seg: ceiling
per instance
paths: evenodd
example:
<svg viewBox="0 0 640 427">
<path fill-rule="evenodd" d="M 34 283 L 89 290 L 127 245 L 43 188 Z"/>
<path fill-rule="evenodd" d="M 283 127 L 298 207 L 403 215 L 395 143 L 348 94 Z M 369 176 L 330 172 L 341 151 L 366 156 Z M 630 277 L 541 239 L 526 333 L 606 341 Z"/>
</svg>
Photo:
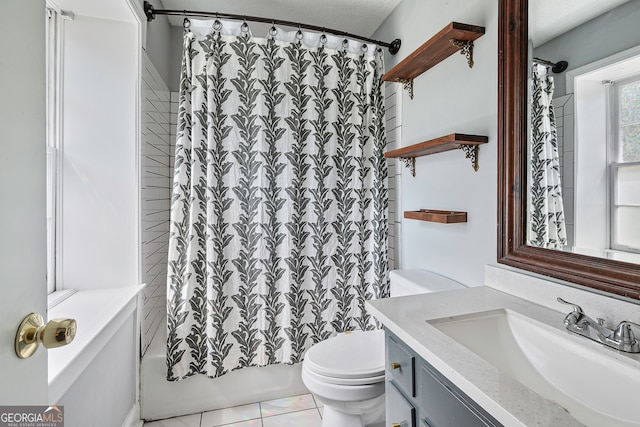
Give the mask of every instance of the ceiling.
<svg viewBox="0 0 640 427">
<path fill-rule="evenodd" d="M 264 17 L 304 23 L 343 31 L 363 36 L 370 37 L 390 14 L 401 0 L 160 0 L 164 8 L 169 9 L 215 12 Z M 171 25 L 181 26 L 184 18 L 178 17 L 169 17 Z"/>
<path fill-rule="evenodd" d="M 228 13 L 273 18 L 316 25 L 370 37 L 391 13 L 401 0 L 160 0 L 164 9 L 190 10 Z M 579 25 L 630 0 L 530 0 L 530 31 L 534 48 Z M 102 18 L 129 21 L 133 20 L 131 12 L 125 1 L 100 0 L 49 0 L 61 9 L 69 10 L 78 15 L 95 16 Z M 182 17 L 169 17 L 170 24 L 177 26 L 182 26 Z"/>
<path fill-rule="evenodd" d="M 529 7 L 529 16 L 530 36 L 534 47 L 537 47 L 554 38 L 630 0 L 530 0 Z"/>
</svg>

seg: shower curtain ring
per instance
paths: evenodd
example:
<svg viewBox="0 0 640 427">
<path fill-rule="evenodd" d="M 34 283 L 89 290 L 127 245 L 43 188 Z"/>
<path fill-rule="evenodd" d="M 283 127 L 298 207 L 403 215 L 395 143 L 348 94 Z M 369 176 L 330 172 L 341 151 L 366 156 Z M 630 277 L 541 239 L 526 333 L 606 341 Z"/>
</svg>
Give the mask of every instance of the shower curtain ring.
<svg viewBox="0 0 640 427">
<path fill-rule="evenodd" d="M 301 30 L 301 25 L 299 22 L 298 27 L 298 32 L 297 30 L 295 37 L 300 43 L 303 38 L 303 32 Z"/>
<path fill-rule="evenodd" d="M 220 21 L 218 12 L 216 12 L 215 15 L 215 19 L 213 25 L 213 30 L 219 32 L 222 28 L 222 22 Z"/>
<path fill-rule="evenodd" d="M 191 27 L 191 22 L 187 16 L 186 18 L 186 10 L 185 13 L 185 17 L 183 21 L 183 27 L 186 31 L 187 30 Z"/>
<path fill-rule="evenodd" d="M 275 20 L 272 20 L 272 25 L 270 30 L 269 33 L 271 37 L 275 37 L 277 34 L 277 28 L 275 26 Z"/>
<path fill-rule="evenodd" d="M 249 26 L 246 19 L 246 15 L 243 20 L 243 24 L 241 26 L 241 31 L 246 34 L 248 34 L 249 30 Z"/>
</svg>

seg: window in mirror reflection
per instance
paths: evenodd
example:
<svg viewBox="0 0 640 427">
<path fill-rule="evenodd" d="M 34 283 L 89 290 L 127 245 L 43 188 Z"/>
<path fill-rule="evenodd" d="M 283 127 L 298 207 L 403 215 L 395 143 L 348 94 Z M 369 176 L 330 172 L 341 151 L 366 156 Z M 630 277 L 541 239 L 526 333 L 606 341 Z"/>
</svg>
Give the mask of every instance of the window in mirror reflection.
<svg viewBox="0 0 640 427">
<path fill-rule="evenodd" d="M 619 119 L 617 128 L 619 149 L 621 153 L 620 160 L 623 162 L 640 162 L 640 76 L 635 76 L 632 78 L 616 84 L 616 95 L 618 99 L 617 103 L 619 114 Z"/>
<path fill-rule="evenodd" d="M 619 250 L 640 253 L 640 74 L 613 84 L 613 109 L 617 118 L 612 134 L 614 161 L 611 166 L 612 170 L 612 190 L 613 198 L 611 208 L 611 223 L 612 227 L 611 248 Z"/>
</svg>

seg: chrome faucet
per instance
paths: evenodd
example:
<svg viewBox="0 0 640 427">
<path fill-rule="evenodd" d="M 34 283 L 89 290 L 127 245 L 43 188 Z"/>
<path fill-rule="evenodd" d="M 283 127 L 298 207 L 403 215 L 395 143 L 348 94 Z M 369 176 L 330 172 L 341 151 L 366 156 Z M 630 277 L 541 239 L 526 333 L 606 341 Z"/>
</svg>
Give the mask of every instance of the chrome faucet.
<svg viewBox="0 0 640 427">
<path fill-rule="evenodd" d="M 569 331 L 588 338 L 612 348 L 622 351 L 632 353 L 640 353 L 640 342 L 633 333 L 632 326 L 640 328 L 640 324 L 628 321 L 623 321 L 614 329 L 607 328 L 603 319 L 594 320 L 585 314 L 580 306 L 562 299 L 558 296 L 557 301 L 561 303 L 569 305 L 573 307 L 573 311 L 566 315 L 564 322 Z"/>
</svg>

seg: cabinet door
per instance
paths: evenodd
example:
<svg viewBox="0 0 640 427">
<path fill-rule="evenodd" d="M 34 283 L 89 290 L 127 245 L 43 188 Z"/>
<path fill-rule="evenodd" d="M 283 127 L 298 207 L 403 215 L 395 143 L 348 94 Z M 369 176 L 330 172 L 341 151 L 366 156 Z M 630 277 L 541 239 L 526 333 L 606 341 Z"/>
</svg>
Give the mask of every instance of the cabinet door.
<svg viewBox="0 0 640 427">
<path fill-rule="evenodd" d="M 386 426 L 403 427 L 415 427 L 415 408 L 411 404 L 391 382 L 387 381 L 386 384 Z"/>
<path fill-rule="evenodd" d="M 410 350 L 402 342 L 395 339 L 387 334 L 387 370 L 388 374 L 387 378 L 391 378 L 398 387 L 405 393 L 411 397 L 415 397 L 415 385 L 414 378 L 415 358 Z"/>
<path fill-rule="evenodd" d="M 418 381 L 419 414 L 422 425 L 420 427 L 497 427 L 501 425 L 474 402 L 452 384 L 432 367 L 424 361 L 419 368 Z"/>
</svg>

